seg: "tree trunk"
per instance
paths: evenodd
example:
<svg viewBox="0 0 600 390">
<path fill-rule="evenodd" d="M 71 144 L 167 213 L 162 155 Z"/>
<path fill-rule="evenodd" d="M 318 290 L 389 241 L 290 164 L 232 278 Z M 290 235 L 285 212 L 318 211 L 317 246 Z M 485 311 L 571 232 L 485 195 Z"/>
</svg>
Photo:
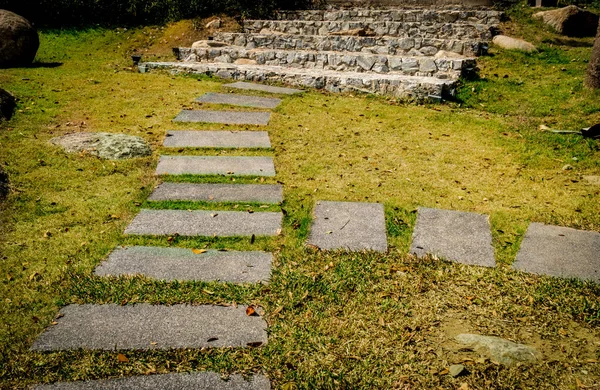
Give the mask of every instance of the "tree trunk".
<svg viewBox="0 0 600 390">
<path fill-rule="evenodd" d="M 584 86 L 597 89 L 600 88 L 600 22 L 599 24 L 591 55 L 586 74 L 584 81 Z"/>
</svg>

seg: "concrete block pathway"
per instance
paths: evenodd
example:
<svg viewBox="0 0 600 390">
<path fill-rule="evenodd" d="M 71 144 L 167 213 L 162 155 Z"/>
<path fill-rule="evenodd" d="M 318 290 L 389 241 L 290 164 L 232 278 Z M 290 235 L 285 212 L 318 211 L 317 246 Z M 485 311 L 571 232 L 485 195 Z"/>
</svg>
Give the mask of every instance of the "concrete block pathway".
<svg viewBox="0 0 600 390">
<path fill-rule="evenodd" d="M 185 131 L 168 131 L 164 141 L 163 146 L 167 147 L 184 148 L 271 148 L 270 140 L 267 132 L 249 131 Z"/>
<path fill-rule="evenodd" d="M 156 171 L 156 175 L 181 175 L 185 174 L 198 175 L 222 175 L 245 176 L 263 176 L 268 177 L 276 175 L 273 159 L 270 157 L 254 156 L 250 157 L 242 156 L 235 156 L 231 157 L 227 156 L 166 156 L 162 155 L 159 160 Z"/>
<path fill-rule="evenodd" d="M 277 204 L 283 202 L 283 192 L 282 185 L 276 184 L 229 184 L 207 183 L 202 184 L 188 183 L 178 183 L 164 182 L 157 187 L 147 199 L 151 201 L 192 201 L 215 202 L 245 202 L 269 204 Z"/>
</svg>

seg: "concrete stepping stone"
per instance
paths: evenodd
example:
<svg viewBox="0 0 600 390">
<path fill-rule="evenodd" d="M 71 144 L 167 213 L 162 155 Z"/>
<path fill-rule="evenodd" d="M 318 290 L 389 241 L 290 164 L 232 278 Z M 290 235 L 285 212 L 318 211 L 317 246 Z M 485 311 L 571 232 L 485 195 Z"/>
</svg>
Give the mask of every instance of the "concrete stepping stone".
<svg viewBox="0 0 600 390">
<path fill-rule="evenodd" d="M 157 187 L 147 199 L 151 201 L 163 201 L 167 200 L 178 201 L 232 202 L 246 202 L 272 204 L 277 204 L 283 202 L 283 193 L 282 186 L 278 184 L 274 185 L 266 184 L 217 184 L 209 183 L 205 184 L 164 182 Z"/>
<path fill-rule="evenodd" d="M 302 93 L 303 91 L 301 90 L 290 88 L 272 86 L 268 85 L 260 84 L 245 82 L 236 82 L 232 83 L 223 85 L 223 87 L 230 88 L 245 90 L 252 90 L 265 92 L 277 94 L 290 95 Z"/>
<path fill-rule="evenodd" d="M 165 139 L 163 145 L 167 147 L 228 148 L 271 148 L 270 140 L 267 132 L 249 131 L 168 131 Z"/>
<path fill-rule="evenodd" d="M 243 125 L 267 125 L 270 119 L 270 112 L 255 112 L 224 111 L 202 110 L 182 110 L 173 121 L 178 122 L 199 122 Z"/>
<path fill-rule="evenodd" d="M 61 309 L 55 324 L 46 329 L 33 344 L 32 351 L 49 351 L 79 349 L 115 350 L 132 349 L 143 350 L 218 347 L 242 347 L 263 345 L 267 343 L 266 322 L 259 316 L 247 316 L 245 306 L 230 307 L 207 305 L 194 306 L 185 304 L 171 305 L 172 306 L 143 304 L 121 306 L 116 304 L 94 305 L 96 304 L 69 305 Z"/>
<path fill-rule="evenodd" d="M 538 274 L 600 282 L 600 233 L 591 231 L 585 231 L 564 227 L 547 225 L 539 223 L 530 223 L 513 266 L 518 270 Z"/>
<path fill-rule="evenodd" d="M 262 375 L 255 375 L 249 380 L 244 379 L 243 375 L 231 375 L 226 380 L 222 379 L 222 374 L 213 372 L 192 372 L 190 373 L 175 373 L 152 375 L 147 375 L 88 381 L 62 382 L 51 384 L 34 386 L 34 390 L 153 390 L 157 389 L 166 390 L 271 390 L 269 379 Z"/>
<path fill-rule="evenodd" d="M 225 104 L 261 108 L 266 108 L 271 109 L 276 107 L 281 103 L 281 99 L 242 95 L 227 93 L 229 94 L 215 93 L 207 93 L 196 99 L 197 102 L 208 103 Z"/>
<path fill-rule="evenodd" d="M 199 281 L 216 281 L 238 283 L 255 283 L 268 281 L 270 277 L 272 258 L 270 253 L 254 251 L 250 252 L 226 251 L 139 246 L 118 247 L 110 254 L 108 258 L 95 269 L 94 273 L 99 276 L 143 275 L 148 277 L 162 280 Z"/>
<path fill-rule="evenodd" d="M 142 209 L 125 230 L 125 234 L 140 235 L 169 235 L 178 234 L 182 236 L 214 236 L 223 237 L 246 236 L 274 236 L 280 233 L 283 213 L 273 212 L 257 212 L 253 213 L 238 211 L 176 210 L 158 210 Z"/>
<path fill-rule="evenodd" d="M 157 176 L 166 174 L 173 175 L 191 174 L 198 175 L 219 175 L 242 176 L 262 176 L 271 177 L 276 175 L 274 164 L 272 158 L 259 156 L 252 157 L 204 156 L 160 156 L 156 171 Z"/>
<path fill-rule="evenodd" d="M 314 218 L 309 238 L 307 243 L 324 250 L 344 249 L 354 251 L 370 250 L 382 252 L 387 251 L 387 240 L 384 209 L 382 204 L 374 203 L 345 202 L 319 201 L 314 212 Z"/>
<path fill-rule="evenodd" d="M 419 208 L 417 220 L 413 235 L 413 240 L 410 251 L 420 257 L 430 253 L 448 260 L 470 265 L 478 265 L 491 267 L 495 266 L 495 259 L 490 226 L 488 216 L 474 213 L 426 208 Z"/>
</svg>

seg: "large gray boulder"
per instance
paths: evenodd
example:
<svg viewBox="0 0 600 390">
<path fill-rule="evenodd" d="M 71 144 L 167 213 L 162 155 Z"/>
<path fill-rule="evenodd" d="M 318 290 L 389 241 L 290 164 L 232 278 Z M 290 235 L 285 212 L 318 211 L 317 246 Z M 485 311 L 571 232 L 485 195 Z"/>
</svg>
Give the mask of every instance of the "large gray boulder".
<svg viewBox="0 0 600 390">
<path fill-rule="evenodd" d="M 117 160 L 148 156 L 152 153 L 150 147 L 142 138 L 123 134 L 98 132 L 99 133 L 84 132 L 80 133 L 73 133 L 51 139 L 50 143 L 61 146 L 69 153 L 77 153 L 84 152 L 105 159 Z"/>
<path fill-rule="evenodd" d="M 9 182 L 7 173 L 3 170 L 2 166 L 0 166 L 0 200 L 1 200 L 6 197 L 9 191 Z"/>
<path fill-rule="evenodd" d="M 32 63 L 39 47 L 39 38 L 36 30 L 26 19 L 10 11 L 0 9 L 0 68 L 4 68 L 26 66 Z"/>
<path fill-rule="evenodd" d="M 589 11 L 585 10 L 573 5 L 558 9 L 539 12 L 533 15 L 533 18 L 540 19 L 545 23 L 551 26 L 559 33 L 564 35 L 578 37 L 595 36 L 599 20 L 599 16 Z"/>
<path fill-rule="evenodd" d="M 15 98 L 8 92 L 1 88 L 0 89 L 0 121 L 8 120 L 12 117 L 16 104 Z"/>
</svg>

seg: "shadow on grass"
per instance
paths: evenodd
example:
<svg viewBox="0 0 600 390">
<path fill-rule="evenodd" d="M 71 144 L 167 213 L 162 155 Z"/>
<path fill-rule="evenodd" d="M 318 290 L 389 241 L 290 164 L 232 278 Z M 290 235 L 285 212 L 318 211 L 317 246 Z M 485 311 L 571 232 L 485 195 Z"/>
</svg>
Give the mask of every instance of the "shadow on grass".
<svg viewBox="0 0 600 390">
<path fill-rule="evenodd" d="M 554 38 L 550 39 L 544 39 L 541 43 L 561 46 L 576 47 L 591 47 L 593 46 L 593 42 L 588 42 L 575 39 L 561 38 Z"/>
<path fill-rule="evenodd" d="M 35 62 L 31 64 L 24 67 L 25 68 L 55 68 L 63 65 L 63 63 L 61 62 Z"/>
</svg>

